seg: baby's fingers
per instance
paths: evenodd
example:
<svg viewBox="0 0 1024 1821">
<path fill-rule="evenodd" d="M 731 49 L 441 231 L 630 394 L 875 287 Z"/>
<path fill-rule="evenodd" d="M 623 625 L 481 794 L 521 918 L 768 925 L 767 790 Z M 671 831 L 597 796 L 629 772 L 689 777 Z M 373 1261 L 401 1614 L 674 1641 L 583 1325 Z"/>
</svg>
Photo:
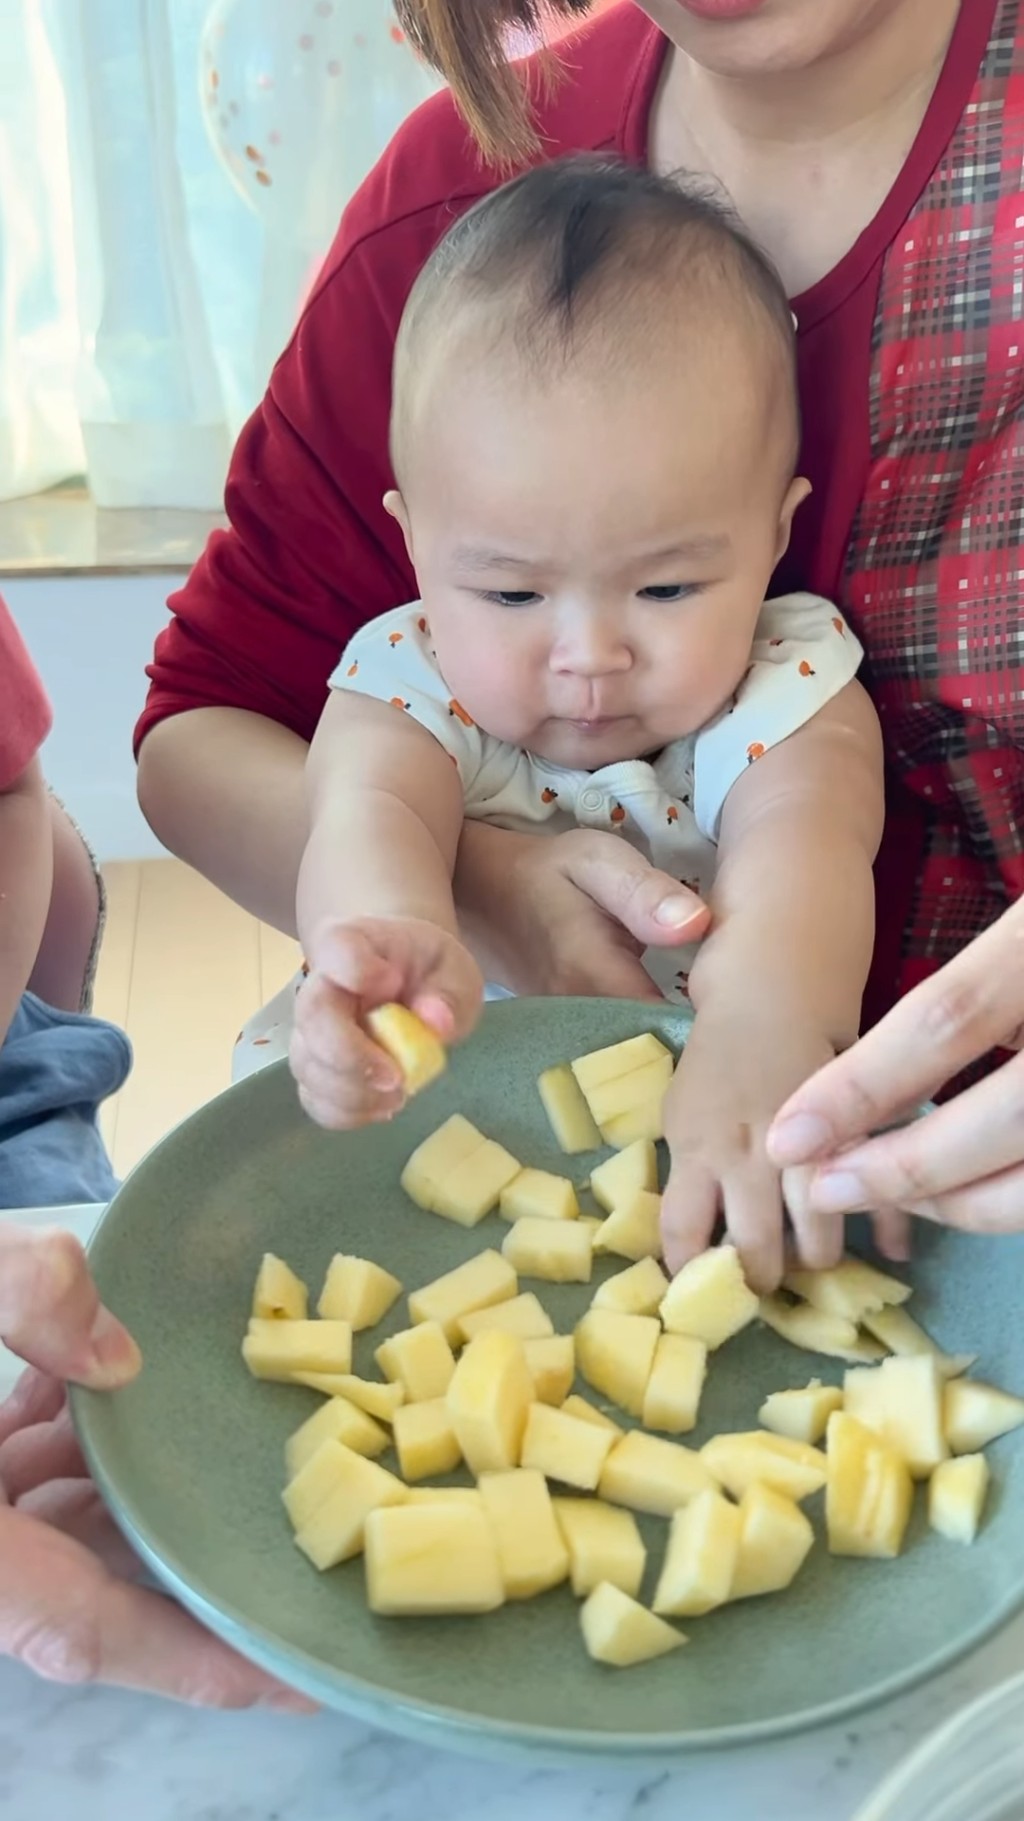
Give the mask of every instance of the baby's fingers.
<svg viewBox="0 0 1024 1821">
<path fill-rule="evenodd" d="M 484 985 L 481 973 L 472 955 L 460 942 L 448 938 L 438 956 L 436 964 L 427 970 L 411 998 L 411 1008 L 445 1043 L 458 1042 L 468 1036 L 478 1019 L 483 999 Z"/>
<path fill-rule="evenodd" d="M 777 1173 L 768 1162 L 752 1155 L 733 1164 L 724 1178 L 724 1197 L 727 1240 L 738 1249 L 747 1283 L 759 1294 L 769 1294 L 777 1288 L 784 1271 L 784 1230 L 782 1197 Z"/>
<path fill-rule="evenodd" d="M 403 1106 L 405 1097 L 397 1066 L 354 1025 L 326 1033 L 317 1031 L 315 1042 L 306 1026 L 298 1021 L 292 1035 L 289 1056 L 291 1069 L 298 1086 L 300 1101 L 308 1115 L 327 1129 L 345 1130 L 391 1118 Z"/>
<path fill-rule="evenodd" d="M 370 928 L 352 923 L 333 923 L 319 929 L 310 945 L 309 960 L 315 971 L 323 975 L 330 984 L 351 996 L 352 1000 L 370 1006 L 385 1003 L 400 996 L 401 968 L 396 959 L 387 954 L 384 944 L 374 939 Z"/>
<path fill-rule="evenodd" d="M 662 1201 L 661 1226 L 664 1260 L 670 1275 L 675 1275 L 689 1260 L 710 1246 L 720 1210 L 720 1190 L 716 1174 L 698 1157 L 684 1154 L 677 1164 L 674 1160 Z"/>
</svg>

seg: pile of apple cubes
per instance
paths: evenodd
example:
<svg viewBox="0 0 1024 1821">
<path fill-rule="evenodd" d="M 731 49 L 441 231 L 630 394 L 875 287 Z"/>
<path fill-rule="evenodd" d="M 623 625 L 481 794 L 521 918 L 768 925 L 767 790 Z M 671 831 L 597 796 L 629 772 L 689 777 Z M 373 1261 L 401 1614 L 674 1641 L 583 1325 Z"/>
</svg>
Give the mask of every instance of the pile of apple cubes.
<svg viewBox="0 0 1024 1821">
<path fill-rule="evenodd" d="M 689 1263 L 670 1284 L 661 1268 L 655 1143 L 672 1056 L 647 1035 L 546 1072 L 538 1086 L 558 1141 L 570 1155 L 610 1142 L 623 1148 L 594 1171 L 588 1186 L 605 1219 L 582 1216 L 571 1180 L 527 1167 L 456 1114 L 414 1152 L 400 1180 L 418 1206 L 471 1228 L 496 1207 L 512 1224 L 501 1251 L 488 1250 L 408 1296 L 410 1327 L 377 1347 L 380 1383 L 351 1375 L 352 1334 L 379 1323 L 403 1288 L 375 1262 L 338 1254 L 331 1263 L 312 1322 L 305 1288 L 279 1258 L 264 1258 L 242 1355 L 255 1376 L 304 1384 L 328 1399 L 287 1442 L 285 1504 L 299 1548 L 323 1571 L 364 1551 L 368 1605 L 380 1615 L 480 1614 L 571 1580 L 591 1656 L 619 1667 L 665 1653 L 686 1640 L 666 1619 L 701 1616 L 724 1603 L 780 1591 L 794 1580 L 815 1539 L 800 1502 L 824 1488 L 827 1541 L 832 1554 L 892 1558 L 902 1549 L 916 1480 L 927 1479 L 930 1523 L 947 1538 L 973 1541 L 990 1477 L 981 1447 L 1024 1422 L 1024 1401 L 962 1376 L 974 1360 L 946 1357 L 904 1310 L 908 1287 L 852 1257 L 824 1273 L 791 1272 L 782 1295 L 759 1301 L 745 1283 L 735 1249 L 721 1245 Z M 695 1428 L 709 1355 L 758 1317 L 796 1347 L 853 1362 L 841 1389 L 818 1382 L 767 1396 L 755 1432 L 718 1435 L 697 1452 L 669 1439 Z M 573 1335 L 558 1335 L 536 1294 L 519 1292 L 519 1276 L 560 1283 L 589 1283 L 594 1254 L 616 1254 L 632 1262 L 600 1287 Z M 647 1555 L 633 1512 L 666 1516 L 671 1526 L 651 1612 L 637 1601 Z M 643 1426 L 628 1431 L 571 1390 L 576 1374 Z M 465 1464 L 477 1487 L 419 1487 Z M 393 1444 L 401 1478 L 375 1460 Z M 582 1495 L 551 1497 L 548 1481 Z"/>
</svg>

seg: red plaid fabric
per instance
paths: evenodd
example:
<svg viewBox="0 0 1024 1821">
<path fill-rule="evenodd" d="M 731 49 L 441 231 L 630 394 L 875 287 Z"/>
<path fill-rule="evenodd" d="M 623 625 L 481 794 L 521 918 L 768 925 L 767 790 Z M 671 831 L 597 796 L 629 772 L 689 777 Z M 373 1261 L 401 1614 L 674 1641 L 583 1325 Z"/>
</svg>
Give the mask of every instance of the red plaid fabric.
<svg viewBox="0 0 1024 1821">
<path fill-rule="evenodd" d="M 869 653 L 869 683 L 882 721 L 890 764 L 920 807 L 925 824 L 924 849 L 898 965 L 898 990 L 904 992 L 958 952 L 1019 896 L 1024 886 L 1024 641 L 1020 613 L 1024 557 L 1024 0 L 1001 0 L 980 75 L 961 123 L 884 264 L 875 325 L 871 390 L 871 463 L 868 484 L 847 555 L 844 604 Z"/>
</svg>

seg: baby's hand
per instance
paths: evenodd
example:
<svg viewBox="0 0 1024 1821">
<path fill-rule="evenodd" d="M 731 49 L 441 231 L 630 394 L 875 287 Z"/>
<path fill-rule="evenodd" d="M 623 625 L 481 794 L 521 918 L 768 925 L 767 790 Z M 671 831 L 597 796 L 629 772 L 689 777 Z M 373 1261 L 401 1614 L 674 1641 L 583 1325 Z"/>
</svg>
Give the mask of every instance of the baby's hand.
<svg viewBox="0 0 1024 1821">
<path fill-rule="evenodd" d="M 447 1044 L 467 1037 L 478 1018 L 484 985 L 473 957 L 457 938 L 432 923 L 412 918 L 384 918 L 323 925 L 309 945 L 309 974 L 298 996 L 289 1060 L 304 1110 L 320 1125 L 339 1131 L 390 1119 L 404 1105 L 405 1093 L 398 1065 L 368 1036 L 362 1022 L 367 1012 L 384 1003 L 399 1002 L 409 1007 Z"/>
<path fill-rule="evenodd" d="M 663 1203 L 662 1227 L 666 1264 L 672 1273 L 711 1243 L 719 1217 L 724 1214 L 728 1237 L 740 1252 L 748 1282 L 761 1293 L 775 1289 L 783 1273 L 785 1244 L 784 1199 L 792 1215 L 800 1259 L 813 1269 L 835 1263 L 842 1249 L 842 1223 L 806 1219 L 805 1170 L 781 1173 L 768 1161 L 766 1135 L 775 1113 L 798 1086 L 834 1055 L 823 1033 L 794 1018 L 789 1022 L 738 1007 L 716 1007 L 699 1013 L 665 1101 L 665 1129 L 671 1156 L 671 1172 Z"/>
</svg>

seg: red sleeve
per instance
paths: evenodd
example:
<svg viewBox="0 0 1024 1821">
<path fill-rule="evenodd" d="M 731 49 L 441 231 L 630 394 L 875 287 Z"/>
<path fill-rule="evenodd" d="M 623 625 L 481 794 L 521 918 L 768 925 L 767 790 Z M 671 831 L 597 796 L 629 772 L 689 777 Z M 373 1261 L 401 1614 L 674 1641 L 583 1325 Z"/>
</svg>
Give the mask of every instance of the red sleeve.
<svg viewBox="0 0 1024 1821">
<path fill-rule="evenodd" d="M 49 702 L 42 684 L 6 605 L 0 598 L 0 790 L 6 790 L 19 778 L 35 755 L 50 729 L 52 718 Z"/>
<path fill-rule="evenodd" d="M 412 115 L 347 210 L 326 267 L 290 346 L 277 364 L 266 399 L 241 434 L 230 468 L 225 501 L 231 529 L 215 533 L 183 589 L 170 602 L 174 617 L 156 643 L 148 702 L 136 730 L 136 748 L 160 719 L 201 706 L 230 706 L 254 710 L 310 738 L 327 694 L 327 680 L 349 638 L 365 622 L 414 598 L 415 582 L 399 532 L 380 503 L 390 483 L 387 449 L 392 355 L 398 323 L 415 276 L 456 215 L 500 181 L 500 174 L 484 169 L 449 96 L 442 93 Z M 620 133 L 625 97 L 635 86 L 628 70 L 653 70 L 659 35 L 638 9 L 623 6 L 602 19 L 571 50 L 570 74 L 549 103 L 542 125 L 548 147 L 613 145 Z"/>
</svg>

